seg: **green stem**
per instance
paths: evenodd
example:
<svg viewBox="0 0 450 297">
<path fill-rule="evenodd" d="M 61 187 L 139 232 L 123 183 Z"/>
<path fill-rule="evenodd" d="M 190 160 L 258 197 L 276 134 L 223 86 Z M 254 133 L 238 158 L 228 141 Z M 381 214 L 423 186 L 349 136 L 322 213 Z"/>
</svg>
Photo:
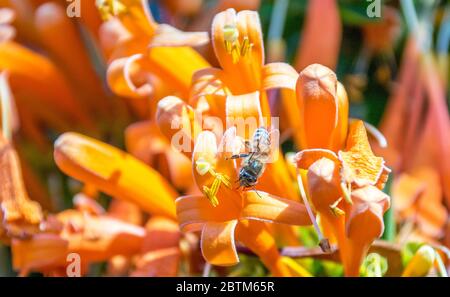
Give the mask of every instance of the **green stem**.
<svg viewBox="0 0 450 297">
<path fill-rule="evenodd" d="M 392 198 L 390 207 L 384 215 L 384 223 L 385 227 L 384 232 L 381 238 L 387 241 L 392 242 L 396 241 L 395 240 L 396 234 L 396 227 L 394 213 L 394 204 L 395 202 Z M 389 195 L 393 178 L 392 172 L 388 180 L 384 189 L 384 193 L 385 192 Z"/>
</svg>

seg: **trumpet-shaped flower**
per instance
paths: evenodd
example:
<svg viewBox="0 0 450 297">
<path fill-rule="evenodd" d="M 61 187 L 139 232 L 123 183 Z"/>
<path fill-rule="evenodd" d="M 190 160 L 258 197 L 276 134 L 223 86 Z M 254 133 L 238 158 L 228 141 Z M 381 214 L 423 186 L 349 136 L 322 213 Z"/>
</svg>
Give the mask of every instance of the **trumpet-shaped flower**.
<svg viewBox="0 0 450 297">
<path fill-rule="evenodd" d="M 74 133 L 67 133 L 60 136 L 55 143 L 54 157 L 57 164 L 62 170 L 71 176 L 87 184 L 91 184 L 100 190 L 117 198 L 126 200 L 134 203 L 138 205 L 143 209 L 151 213 L 165 215 L 171 218 L 175 218 L 175 210 L 173 201 L 176 196 L 176 191 L 154 170 L 132 156 L 120 150 L 100 141 Z"/>
<path fill-rule="evenodd" d="M 87 265 L 92 262 L 104 261 L 116 255 L 132 255 L 139 251 L 146 233 L 144 228 L 121 221 L 105 215 L 93 215 L 75 210 L 66 210 L 46 220 L 44 231 L 34 235 L 28 239 L 13 239 L 12 244 L 13 264 L 14 268 L 20 270 L 22 275 L 26 275 L 31 271 L 37 271 L 48 273 L 63 268 L 67 265 L 67 256 L 72 253 L 79 254 L 82 270 L 86 271 Z"/>
<path fill-rule="evenodd" d="M 374 156 L 369 145 L 363 121 L 356 121 L 350 125 L 346 148 L 341 150 L 337 154 L 330 150 L 320 149 L 304 150 L 296 155 L 297 165 L 301 172 L 302 178 L 306 184 L 306 193 L 312 204 L 329 230 L 337 240 L 339 246 L 341 258 L 347 275 L 358 275 L 360 265 L 372 241 L 381 236 L 384 229 L 383 214 L 389 207 L 389 197 L 381 191 L 386 181 L 390 170 L 385 166 L 382 158 Z"/>
<path fill-rule="evenodd" d="M 280 257 L 273 238 L 270 234 L 264 221 L 297 225 L 308 225 L 310 222 L 303 205 L 297 202 L 281 198 L 259 191 L 246 191 L 241 193 L 233 188 L 232 183 L 237 177 L 235 165 L 225 158 L 231 155 L 230 149 L 235 146 L 236 128 L 231 128 L 225 132 L 220 146 L 217 145 L 215 134 L 208 131 L 201 132 L 198 136 L 192 158 L 195 181 L 204 194 L 203 196 L 186 196 L 176 199 L 177 214 L 180 225 L 184 231 L 201 230 L 201 245 L 204 258 L 210 263 L 216 265 L 234 265 L 239 261 L 235 245 L 235 239 L 247 246 L 257 254 L 274 275 L 289 275 L 289 271 Z"/>
<path fill-rule="evenodd" d="M 153 90 L 150 73 L 160 78 L 181 94 L 187 94 L 193 73 L 198 70 L 210 66 L 205 60 L 189 46 L 195 46 L 203 44 L 209 40 L 207 34 L 202 32 L 188 33 L 180 31 L 175 28 L 165 24 L 157 24 L 153 18 L 145 0 L 103 0 L 97 1 L 97 5 L 104 19 L 108 20 L 103 26 L 102 33 L 105 47 L 110 53 L 108 57 L 109 65 L 107 74 L 109 85 L 114 92 L 125 97 L 140 98 L 150 95 Z M 171 65 L 179 65 L 176 69 Z"/>
<path fill-rule="evenodd" d="M 19 237 L 27 237 L 39 231 L 39 225 L 43 219 L 43 215 L 41 207 L 37 202 L 30 200 L 26 191 L 22 178 L 22 174 L 18 156 L 10 143 L 0 133 L 0 204 L 1 208 L 0 213 L 1 224 L 0 229 L 0 237 L 8 242 L 10 238 Z"/>
<path fill-rule="evenodd" d="M 348 118 L 348 99 L 344 87 L 337 80 L 336 75 L 331 69 L 319 64 L 312 64 L 305 68 L 299 75 L 296 88 L 298 105 L 300 110 L 299 129 L 295 133 L 299 133 L 300 145 L 302 149 L 322 148 L 336 151 L 343 147 L 347 136 Z M 318 118 L 318 114 L 324 115 Z"/>
</svg>

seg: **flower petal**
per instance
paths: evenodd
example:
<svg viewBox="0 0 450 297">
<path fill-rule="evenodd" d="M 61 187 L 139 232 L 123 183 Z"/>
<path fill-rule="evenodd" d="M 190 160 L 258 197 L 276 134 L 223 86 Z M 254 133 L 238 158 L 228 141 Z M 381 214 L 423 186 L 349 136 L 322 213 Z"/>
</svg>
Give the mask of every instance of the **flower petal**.
<svg viewBox="0 0 450 297">
<path fill-rule="evenodd" d="M 0 214 L 1 223 L 0 228 L 0 236 L 19 237 L 35 233 L 39 231 L 39 225 L 43 219 L 43 215 L 41 207 L 37 202 L 30 200 L 26 191 L 24 184 L 18 156 L 10 144 L 0 135 L 0 207 L 1 205 Z"/>
<path fill-rule="evenodd" d="M 61 113 L 68 119 L 76 120 L 83 127 L 92 127 L 91 119 L 86 114 L 85 109 L 74 96 L 68 84 L 63 75 L 55 65 L 48 59 L 12 41 L 0 43 L 0 69 L 9 71 L 10 77 L 10 85 L 13 92 L 17 89 L 25 91 L 30 89 L 41 101 L 39 103 L 49 108 L 56 113 Z"/>
<path fill-rule="evenodd" d="M 234 235 L 236 226 L 238 222 L 237 220 L 230 220 L 232 221 L 218 222 L 207 222 L 202 229 L 201 242 L 201 248 L 203 256 L 207 262 L 214 265 L 227 266 L 237 264 L 239 260 L 236 249 Z"/>
<path fill-rule="evenodd" d="M 68 241 L 55 234 L 37 234 L 28 240 L 23 240 L 13 239 L 11 247 L 13 265 L 14 269 L 28 272 L 35 270 L 41 271 L 47 269 L 65 265 L 68 252 Z"/>
<path fill-rule="evenodd" d="M 293 67 L 286 63 L 280 63 L 271 63 L 264 65 L 262 69 L 263 73 L 263 89 L 267 90 L 275 88 L 283 88 L 293 90 L 295 91 L 296 85 L 297 80 L 299 75 Z"/>
<path fill-rule="evenodd" d="M 339 160 L 337 155 L 332 151 L 324 149 L 306 149 L 308 150 L 303 150 L 296 154 L 294 158 L 298 168 L 308 170 L 310 166 L 318 160 L 324 158 L 326 158 L 333 161 L 339 164 Z"/>
<path fill-rule="evenodd" d="M 339 113 L 339 107 L 337 93 L 337 81 L 336 74 L 328 68 L 319 64 L 312 64 L 303 70 L 300 74 L 297 83 L 296 88 L 298 105 L 302 116 L 302 149 L 313 148 L 322 148 L 335 150 L 339 149 L 331 146 L 333 141 L 332 137 L 338 125 Z M 316 116 L 320 113 L 320 117 Z"/>
<path fill-rule="evenodd" d="M 113 199 L 110 204 L 108 208 L 108 215 L 112 217 L 116 218 L 122 221 L 137 225 L 141 225 L 143 220 L 143 215 L 141 209 L 136 205 L 132 203 L 125 201 Z"/>
<path fill-rule="evenodd" d="M 339 167 L 337 163 L 327 158 L 321 158 L 312 164 L 309 168 L 307 174 L 307 192 L 315 208 L 322 213 L 331 213 L 329 207 L 343 195 L 340 186 L 340 180 Z"/>
<path fill-rule="evenodd" d="M 260 94 L 257 90 L 256 92 L 240 95 L 228 95 L 226 102 L 226 111 L 227 127 L 236 126 L 237 131 L 237 135 L 246 139 L 250 139 L 254 131 L 261 126 L 269 126 L 264 124 L 264 120 L 262 114 L 260 100 Z"/>
<path fill-rule="evenodd" d="M 242 219 L 249 219 L 273 222 L 278 223 L 294 225 L 310 225 L 311 221 L 303 204 L 291 200 L 278 197 L 259 191 L 245 191 L 243 197 L 243 207 L 241 215 Z"/>
<path fill-rule="evenodd" d="M 59 222 L 63 224 L 63 229 L 60 235 L 69 242 L 69 249 L 71 252 L 78 253 L 84 262 L 97 261 L 104 261 L 115 255 L 131 255 L 137 253 L 142 246 L 143 241 L 145 237 L 145 229 L 139 226 L 133 225 L 108 216 L 90 216 L 74 210 L 67 210 L 58 214 L 56 217 Z"/>
<path fill-rule="evenodd" d="M 170 85 L 180 92 L 182 96 L 188 97 L 189 93 L 189 90 L 194 73 L 201 69 L 210 67 L 210 64 L 196 51 L 192 48 L 183 46 L 184 47 L 155 47 L 148 49 L 147 57 L 147 61 L 152 72 L 165 82 L 170 82 Z"/>
<path fill-rule="evenodd" d="M 241 220 L 237 226 L 236 231 L 236 239 L 247 247 L 260 257 L 261 260 L 274 276 L 291 276 L 291 272 L 287 266 L 283 261 L 274 239 L 265 223 L 263 222 L 252 220 Z"/>
<path fill-rule="evenodd" d="M 185 155 L 173 149 L 167 139 L 161 132 L 156 123 L 152 121 L 142 121 L 129 125 L 125 132 L 125 139 L 127 151 L 142 161 L 158 170 L 165 177 L 170 180 L 171 183 L 175 185 L 177 189 L 186 189 L 192 186 L 193 182 L 192 177 L 192 163 Z"/>
<path fill-rule="evenodd" d="M 151 218 L 146 225 L 147 234 L 144 240 L 142 247 L 143 254 L 138 259 L 136 265 L 136 270 L 132 272 L 131 276 L 176 276 L 178 270 L 178 266 L 181 255 L 179 248 L 180 232 L 177 223 L 169 218 L 155 216 Z"/>
<path fill-rule="evenodd" d="M 148 75 L 140 69 L 143 59 L 143 54 L 136 54 L 132 56 L 114 60 L 109 66 L 107 72 L 107 78 L 108 84 L 114 93 L 121 96 L 133 98 L 141 98 L 150 96 L 153 90 L 150 80 L 150 76 Z M 137 79 L 146 81 L 138 86 Z"/>
<path fill-rule="evenodd" d="M 142 251 L 149 251 L 167 248 L 174 247 L 178 247 L 180 238 L 181 236 L 178 224 L 176 221 L 163 217 L 158 216 L 154 216 L 147 222 L 146 226 L 147 234 L 142 246 Z"/>
<path fill-rule="evenodd" d="M 186 46 L 190 46 L 194 47 L 203 45 L 209 42 L 209 37 L 207 32 L 184 32 L 172 26 L 165 24 L 160 24 L 157 28 L 153 37 L 150 42 L 149 47 L 167 47 Z"/>
<path fill-rule="evenodd" d="M 374 239 L 381 236 L 384 230 L 383 214 L 390 206 L 390 201 L 389 196 L 374 186 L 367 186 L 352 191 L 351 193 L 353 202 L 350 213 L 346 219 L 347 229 L 347 233 L 350 238 L 369 238 Z"/>
<path fill-rule="evenodd" d="M 215 68 L 206 68 L 196 72 L 193 77 L 190 92 L 189 104 L 202 114 L 204 113 L 210 116 L 217 116 L 225 123 L 225 105 L 227 96 L 231 94 L 225 83 L 225 76 L 222 70 Z"/>
<path fill-rule="evenodd" d="M 343 171 L 343 178 L 350 183 L 354 182 L 357 186 L 361 187 L 367 185 L 376 185 L 381 180 L 385 182 L 390 171 L 384 164 L 384 161 L 382 157 L 376 157 L 372 151 L 369 143 L 363 121 L 356 121 L 350 125 L 350 129 L 347 141 L 347 146 L 346 151 L 340 151 L 338 154 L 342 163 Z M 380 185 L 381 189 L 384 185 L 383 183 Z"/>
<path fill-rule="evenodd" d="M 175 216 L 175 210 L 174 199 L 177 195 L 168 183 L 155 171 L 130 155 L 123 152 L 105 143 L 74 133 L 65 133 L 58 138 L 55 143 L 54 157 L 59 168 L 71 176 L 84 182 L 95 185 L 98 189 L 112 196 L 135 203 L 147 211 L 153 214 L 162 214 L 174 218 Z"/>
<path fill-rule="evenodd" d="M 38 36 L 45 49 L 54 59 L 58 61 L 59 67 L 63 69 L 67 75 L 77 94 L 79 94 L 78 99 L 92 111 L 103 114 L 107 112 L 109 103 L 103 88 L 102 83 L 93 66 L 92 62 L 76 24 L 67 15 L 66 8 L 61 4 L 53 2 L 46 2 L 39 6 L 34 13 L 34 23 L 36 30 Z"/>
<path fill-rule="evenodd" d="M 178 267 L 181 255 L 179 248 L 173 247 L 169 248 L 161 249 L 151 251 L 146 253 L 136 261 L 136 269 L 132 272 L 131 272 L 130 276 L 141 277 L 173 277 L 177 276 L 178 271 Z"/>
<path fill-rule="evenodd" d="M 174 96 L 167 96 L 159 101 L 157 106 L 156 119 L 158 126 L 161 131 L 171 143 L 173 149 L 183 152 L 187 156 L 191 159 L 194 146 L 194 140 L 199 132 L 201 131 L 200 124 L 196 119 L 196 113 L 192 108 L 179 98 Z"/>
<path fill-rule="evenodd" d="M 215 207 L 213 207 L 206 197 L 202 195 L 197 196 L 193 195 L 191 196 L 184 196 L 177 199 L 176 202 L 177 216 L 180 227 L 184 232 L 188 231 L 199 230 L 206 222 L 218 222 L 229 221 L 238 218 L 239 213 L 235 206 L 228 199 L 224 199 Z"/>
<path fill-rule="evenodd" d="M 383 215 L 390 206 L 390 197 L 374 186 L 367 186 L 352 191 L 352 198 L 353 204 L 349 213 L 346 217 L 346 233 L 348 237 L 348 245 L 349 253 L 347 257 L 343 258 L 343 263 L 346 276 L 358 276 L 359 272 L 360 266 L 368 251 L 370 246 L 375 239 L 381 236 L 384 230 L 384 226 Z"/>
<path fill-rule="evenodd" d="M 220 64 L 228 76 L 236 78 L 231 83 L 230 88 L 234 94 L 240 94 L 252 92 L 260 89 L 261 85 L 261 71 L 264 60 L 264 53 L 261 26 L 257 12 L 253 11 L 242 11 L 238 13 L 233 9 L 228 9 L 217 14 L 214 18 L 212 25 L 212 39 L 214 50 Z M 247 43 L 247 49 L 243 50 L 243 43 Z"/>
</svg>

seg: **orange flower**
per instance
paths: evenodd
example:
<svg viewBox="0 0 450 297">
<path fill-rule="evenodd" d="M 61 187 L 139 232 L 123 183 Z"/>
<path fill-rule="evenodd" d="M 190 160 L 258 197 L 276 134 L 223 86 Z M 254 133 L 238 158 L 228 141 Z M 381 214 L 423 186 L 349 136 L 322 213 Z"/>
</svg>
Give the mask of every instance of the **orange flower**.
<svg viewBox="0 0 450 297">
<path fill-rule="evenodd" d="M 147 234 L 141 248 L 141 254 L 136 264 L 136 269 L 130 274 L 133 276 L 177 276 L 178 268 L 181 255 L 179 247 L 179 243 L 181 235 L 178 225 L 175 221 L 162 217 L 156 217 L 151 217 L 146 226 Z"/>
<path fill-rule="evenodd" d="M 156 123 L 149 121 L 143 121 L 130 125 L 125 132 L 125 139 L 127 151 L 159 172 L 172 184 L 177 188 L 186 190 L 191 187 L 193 182 L 191 176 L 191 162 L 185 155 L 173 149 L 167 139 L 160 131 Z"/>
<path fill-rule="evenodd" d="M 100 37 L 104 40 L 109 40 L 105 45 L 110 53 L 108 58 L 109 62 L 107 76 L 109 85 L 114 92 L 125 97 L 139 98 L 150 95 L 152 91 L 152 85 L 149 73 L 154 74 L 164 81 L 169 83 L 176 91 L 187 95 L 192 75 L 196 71 L 210 65 L 189 46 L 195 46 L 203 44 L 208 41 L 207 33 L 185 33 L 165 24 L 160 25 L 155 22 L 148 8 L 146 0 L 103 0 L 97 2 L 100 11 L 104 18 L 108 20 L 105 24 Z"/>
<path fill-rule="evenodd" d="M 56 163 L 61 169 L 69 175 L 85 183 L 93 185 L 101 191 L 119 199 L 123 199 L 134 203 L 141 207 L 142 209 L 151 213 L 165 215 L 170 218 L 175 218 L 174 198 L 177 196 L 175 190 L 154 170 L 132 156 L 109 145 L 85 136 L 74 133 L 67 133 L 60 136 L 55 143 L 55 148 L 54 155 Z"/>
<path fill-rule="evenodd" d="M 26 275 L 30 271 L 52 272 L 68 265 L 67 256 L 72 253 L 78 254 L 81 261 L 81 269 L 86 268 L 89 263 L 107 260 L 115 255 L 133 255 L 139 251 L 146 233 L 142 227 L 126 223 L 105 215 L 93 215 L 75 210 L 66 210 L 47 220 L 45 226 L 46 230 L 28 239 L 21 240 L 17 239 L 13 240 L 12 244 L 13 264 L 14 268 L 20 270 L 22 275 Z"/>
<path fill-rule="evenodd" d="M 400 222 L 406 221 L 415 223 L 418 232 L 431 239 L 437 238 L 441 238 L 444 233 L 444 229 L 447 219 L 448 213 L 446 209 L 442 204 L 442 200 L 443 192 L 438 173 L 433 168 L 427 167 L 415 168 L 412 173 L 403 173 L 395 179 L 392 188 L 392 196 L 395 202 L 394 206 L 399 218 Z"/>
<path fill-rule="evenodd" d="M 53 62 L 45 57 L 35 53 L 13 41 L 0 42 L 0 69 L 8 72 L 10 86 L 14 97 L 20 119 L 21 132 L 42 148 L 45 148 L 48 144 L 44 132 L 37 128 L 43 124 L 57 131 L 64 131 L 69 129 L 70 123 L 76 122 L 79 129 L 89 129 L 95 133 L 96 129 L 92 125 L 92 121 L 73 94 L 67 81 L 63 75 Z"/>
<path fill-rule="evenodd" d="M 357 121 L 350 125 L 349 133 L 345 150 L 340 150 L 337 154 L 330 150 L 322 149 L 310 149 L 302 151 L 296 155 L 298 169 L 301 171 L 301 178 L 306 185 L 306 194 L 324 222 L 324 227 L 332 229 L 327 231 L 332 233 L 337 240 L 346 275 L 358 275 L 361 262 L 373 240 L 380 236 L 384 230 L 383 219 L 383 214 L 389 207 L 389 197 L 381 191 L 386 181 L 390 170 L 385 166 L 382 158 L 374 156 L 369 144 L 363 122 Z"/>
<path fill-rule="evenodd" d="M 209 70 L 202 70 L 203 74 L 216 78 L 223 83 L 233 95 L 240 95 L 259 91 L 261 95 L 260 102 L 263 117 L 270 118 L 270 111 L 265 91 L 271 89 L 278 88 L 295 89 L 295 81 L 298 75 L 292 67 L 284 63 L 270 63 L 264 66 L 264 50 L 260 20 L 257 12 L 244 10 L 237 13 L 234 9 L 228 9 L 217 14 L 214 19 L 212 25 L 212 41 L 215 54 L 221 66 L 221 70 L 212 68 Z M 198 79 L 202 79 L 199 75 Z"/>
<path fill-rule="evenodd" d="M 254 125 L 244 131 L 238 131 L 244 139 L 250 140 L 255 129 L 261 126 L 265 126 L 269 129 L 271 125 L 271 113 L 268 102 L 266 91 L 272 89 L 281 88 L 289 93 L 289 108 L 292 127 L 296 129 L 299 117 L 297 103 L 295 99 L 295 85 L 298 75 L 292 67 L 284 63 L 271 63 L 264 66 L 264 51 L 261 26 L 257 12 L 244 10 L 237 13 L 234 9 L 228 9 L 217 14 L 214 18 L 211 29 L 212 41 L 216 56 L 222 69 L 212 68 L 203 69 L 195 73 L 188 103 L 193 107 L 189 113 L 191 114 L 200 113 L 205 119 L 204 123 L 197 123 L 191 121 L 191 126 L 183 124 L 183 130 L 187 127 L 195 128 L 200 125 L 209 130 L 222 132 L 225 124 L 229 127 L 235 125 L 235 120 L 253 121 Z M 261 190 L 268 191 L 276 195 L 283 196 L 297 201 L 299 197 L 295 189 L 295 184 L 289 174 L 283 157 L 279 154 L 274 163 L 269 164 L 259 186 Z M 164 116 L 165 122 L 164 127 L 169 126 L 172 122 L 168 120 L 168 113 L 158 112 L 158 115 Z M 171 138 L 174 133 L 162 128 L 163 133 Z M 221 120 L 207 122 L 212 117 L 217 117 Z M 193 140 L 198 130 L 193 130 Z M 180 106 L 173 104 L 166 104 L 165 106 Z M 160 127 L 162 121 L 158 120 Z"/>
<path fill-rule="evenodd" d="M 303 149 L 318 148 L 328 149 L 336 151 L 343 147 L 347 135 L 348 117 L 348 99 L 344 87 L 337 80 L 335 73 L 325 66 L 318 64 L 312 64 L 307 67 L 301 72 L 297 81 L 297 95 L 298 105 L 300 110 L 299 127 L 298 131 L 293 132 L 299 134 L 300 144 Z"/>
<path fill-rule="evenodd" d="M 203 192 L 205 196 L 187 196 L 178 198 L 176 202 L 178 219 L 181 227 L 184 231 L 201 230 L 201 245 L 204 258 L 213 265 L 234 265 L 239 261 L 235 245 L 235 238 L 253 250 L 262 260 L 274 275 L 289 275 L 289 271 L 282 261 L 277 249 L 273 238 L 268 231 L 264 221 L 298 225 L 306 225 L 310 222 L 303 205 L 293 201 L 281 198 L 262 192 L 250 191 L 240 192 L 232 188 L 231 181 L 237 179 L 235 164 L 225 159 L 232 154 L 226 149 L 235 146 L 236 134 L 235 128 L 231 128 L 224 133 L 221 144 L 217 146 L 215 134 L 208 131 L 201 132 L 197 139 L 193 154 L 193 170 L 196 183 Z"/>
<path fill-rule="evenodd" d="M 393 167 L 398 172 L 394 181 L 393 198 L 400 201 L 398 210 L 401 214 L 401 218 L 417 224 L 420 235 L 429 239 L 439 237 L 442 233 L 441 229 L 447 216 L 443 201 L 444 196 L 448 201 L 450 190 L 450 163 L 447 157 L 450 145 L 449 140 L 450 122 L 445 102 L 445 84 L 438 75 L 436 62 L 430 53 L 421 52 L 416 39 L 410 36 L 406 45 L 403 56 L 398 81 L 384 113 L 380 126 L 390 144 L 388 150 L 378 150 Z M 415 216 L 407 218 L 410 214 Z M 433 213 L 431 217 L 431 208 Z"/>
<path fill-rule="evenodd" d="M 0 134 L 0 199 L 0 221 L 2 222 L 0 228 L 0 237 L 8 242 L 10 238 L 19 237 L 26 237 L 39 231 L 39 225 L 43 219 L 43 215 L 42 210 L 39 204 L 29 199 L 27 192 L 23 183 L 21 170 L 18 157 L 11 144 Z"/>
<path fill-rule="evenodd" d="M 38 7 L 34 13 L 34 22 L 35 28 L 40 38 L 42 45 L 53 59 L 58 62 L 60 69 L 65 72 L 70 79 L 70 83 L 74 86 L 74 90 L 79 94 L 78 99 L 93 113 L 104 116 L 109 115 L 110 109 L 110 103 L 102 87 L 102 82 L 95 72 L 89 56 L 85 48 L 86 47 L 76 26 L 67 15 L 65 7 L 56 3 L 44 3 Z"/>
</svg>

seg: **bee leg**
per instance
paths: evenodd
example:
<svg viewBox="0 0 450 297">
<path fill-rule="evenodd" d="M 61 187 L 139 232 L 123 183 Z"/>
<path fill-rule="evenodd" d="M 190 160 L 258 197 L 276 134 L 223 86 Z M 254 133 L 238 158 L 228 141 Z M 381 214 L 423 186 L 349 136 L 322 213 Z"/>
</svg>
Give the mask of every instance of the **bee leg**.
<svg viewBox="0 0 450 297">
<path fill-rule="evenodd" d="M 240 181 L 238 178 L 235 182 L 235 184 L 239 184 L 238 185 L 235 189 L 235 190 L 239 190 L 241 188 Z"/>
<path fill-rule="evenodd" d="M 242 153 L 244 154 L 240 154 L 232 155 L 232 156 L 228 158 L 227 156 L 226 160 L 234 159 L 243 158 L 244 158 L 250 155 L 246 153 Z"/>
</svg>

